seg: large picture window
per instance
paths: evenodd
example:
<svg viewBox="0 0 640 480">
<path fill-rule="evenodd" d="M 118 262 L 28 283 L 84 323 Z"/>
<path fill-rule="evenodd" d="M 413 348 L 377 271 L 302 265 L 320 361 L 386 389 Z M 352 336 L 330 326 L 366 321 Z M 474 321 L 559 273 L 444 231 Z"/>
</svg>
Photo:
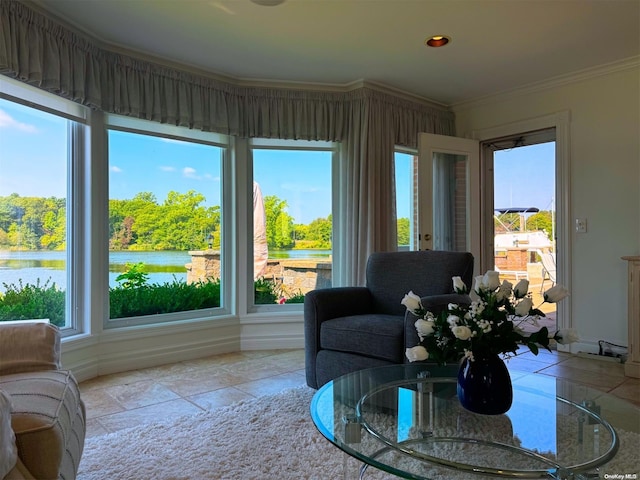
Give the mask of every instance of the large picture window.
<svg viewBox="0 0 640 480">
<path fill-rule="evenodd" d="M 253 270 L 255 305 L 292 304 L 303 303 L 305 293 L 313 289 L 331 286 L 332 244 L 332 169 L 336 147 L 326 142 L 298 141 L 254 140 L 251 145 L 253 164 L 253 247 L 254 257 Z"/>
<path fill-rule="evenodd" d="M 135 130 L 122 128 L 127 122 L 121 122 L 116 129 L 112 126 L 108 129 L 109 189 L 109 303 L 111 319 L 138 318 L 139 324 L 161 321 L 159 315 L 224 307 L 223 285 L 224 255 L 222 212 L 222 168 L 226 148 L 200 132 L 172 128 L 170 137 L 159 124 L 147 124 L 155 130 L 143 133 L 138 126 L 148 122 L 137 122 Z"/>
<path fill-rule="evenodd" d="M 47 104 L 47 95 L 3 80 L 0 88 L 0 321 L 17 320 L 46 319 L 69 332 L 75 325 L 75 318 L 72 314 L 74 262 L 71 246 L 73 242 L 71 228 L 73 188 L 69 180 L 74 165 L 82 161 L 82 155 L 72 147 L 78 140 L 82 128 L 67 111 L 59 112 L 49 106 L 46 111 L 26 105 Z M 23 105 L 14 94 L 19 94 L 27 100 Z M 50 104 L 61 103 L 53 97 Z M 71 107 L 76 114 L 82 109 Z"/>
</svg>

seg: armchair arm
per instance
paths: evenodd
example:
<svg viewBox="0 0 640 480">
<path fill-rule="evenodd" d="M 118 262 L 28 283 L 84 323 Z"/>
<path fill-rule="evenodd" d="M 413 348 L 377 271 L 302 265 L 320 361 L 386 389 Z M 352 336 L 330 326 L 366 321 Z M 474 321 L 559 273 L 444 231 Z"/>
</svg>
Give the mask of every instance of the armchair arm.
<svg viewBox="0 0 640 480">
<path fill-rule="evenodd" d="M 60 357 L 60 332 L 56 326 L 46 323 L 6 323 L 0 322 L 0 375 L 46 370 L 55 370 L 61 368 Z"/>
<path fill-rule="evenodd" d="M 369 290 L 365 287 L 336 287 L 310 291 L 305 295 L 304 306 L 305 363 L 307 383 L 313 388 L 317 388 L 316 375 L 316 356 L 320 348 L 320 329 L 322 322 L 335 318 L 354 315 L 370 313 L 372 309 L 373 299 Z"/>
</svg>

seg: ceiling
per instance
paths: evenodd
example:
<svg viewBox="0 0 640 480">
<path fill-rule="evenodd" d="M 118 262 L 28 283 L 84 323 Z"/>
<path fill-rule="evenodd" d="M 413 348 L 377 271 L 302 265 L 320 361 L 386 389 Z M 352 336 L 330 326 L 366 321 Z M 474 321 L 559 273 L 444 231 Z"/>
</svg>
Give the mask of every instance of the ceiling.
<svg viewBox="0 0 640 480">
<path fill-rule="evenodd" d="M 278 6 L 262 6 L 246 0 L 37 0 L 38 5 L 111 48 L 131 50 L 241 81 L 274 81 L 345 86 L 362 80 L 383 85 L 449 106 L 618 62 L 632 61 L 640 55 L 640 0 L 287 0 Z M 450 45 L 435 49 L 424 46 L 425 38 L 436 33 L 452 37 Z"/>
</svg>

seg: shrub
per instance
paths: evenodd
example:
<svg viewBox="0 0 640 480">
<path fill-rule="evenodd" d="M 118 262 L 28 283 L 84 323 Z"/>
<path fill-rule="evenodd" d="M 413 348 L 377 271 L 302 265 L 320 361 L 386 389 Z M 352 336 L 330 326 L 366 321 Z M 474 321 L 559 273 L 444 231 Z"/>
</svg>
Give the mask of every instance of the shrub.
<svg viewBox="0 0 640 480">
<path fill-rule="evenodd" d="M 286 303 L 297 304 L 304 303 L 305 294 L 299 291 L 299 292 L 295 294 L 291 297 L 284 302 Z"/>
<path fill-rule="evenodd" d="M 260 279 L 255 280 L 254 287 L 254 300 L 256 305 L 269 304 L 274 304 L 277 302 L 278 296 L 275 290 L 274 283 L 270 281 L 263 278 L 258 278 Z"/>
<path fill-rule="evenodd" d="M 176 280 L 170 283 L 145 285 L 136 288 L 122 287 L 115 287 L 110 289 L 110 318 L 125 318 L 139 316 L 212 308 L 220 306 L 220 281 L 218 279 L 205 282 L 201 282 L 189 284 Z"/>
<path fill-rule="evenodd" d="M 56 284 L 48 280 L 41 286 L 39 278 L 35 285 L 22 283 L 22 280 L 18 280 L 18 284 L 3 284 L 6 293 L 0 295 L 0 321 L 48 318 L 52 324 L 62 327 L 65 325 L 65 291 L 57 288 Z"/>
</svg>

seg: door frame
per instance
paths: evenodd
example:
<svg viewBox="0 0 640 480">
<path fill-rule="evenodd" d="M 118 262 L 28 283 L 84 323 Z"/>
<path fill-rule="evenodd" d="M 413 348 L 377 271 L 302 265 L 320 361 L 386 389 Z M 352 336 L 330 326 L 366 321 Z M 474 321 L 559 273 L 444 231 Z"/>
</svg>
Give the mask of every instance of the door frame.
<svg viewBox="0 0 640 480">
<path fill-rule="evenodd" d="M 488 128 L 471 131 L 471 137 L 481 143 L 494 139 L 511 136 L 544 129 L 555 128 L 555 146 L 556 184 L 555 188 L 556 210 L 557 282 L 571 291 L 571 243 L 570 200 L 570 141 L 569 134 L 570 112 L 567 110 L 548 115 Z M 493 185 L 493 178 L 489 179 L 482 167 L 480 174 L 481 188 L 480 203 L 482 223 L 481 228 L 482 242 L 482 249 L 479 260 L 479 271 L 485 271 L 493 267 L 493 251 L 487 252 L 488 243 L 485 239 L 488 231 L 493 232 L 493 212 L 487 212 L 488 207 L 494 203 L 488 203 L 488 195 L 493 195 L 493 189 L 484 187 Z M 572 328 L 571 313 L 571 301 L 557 303 L 557 322 L 558 328 Z M 561 344 L 558 350 L 565 350 Z"/>
</svg>

